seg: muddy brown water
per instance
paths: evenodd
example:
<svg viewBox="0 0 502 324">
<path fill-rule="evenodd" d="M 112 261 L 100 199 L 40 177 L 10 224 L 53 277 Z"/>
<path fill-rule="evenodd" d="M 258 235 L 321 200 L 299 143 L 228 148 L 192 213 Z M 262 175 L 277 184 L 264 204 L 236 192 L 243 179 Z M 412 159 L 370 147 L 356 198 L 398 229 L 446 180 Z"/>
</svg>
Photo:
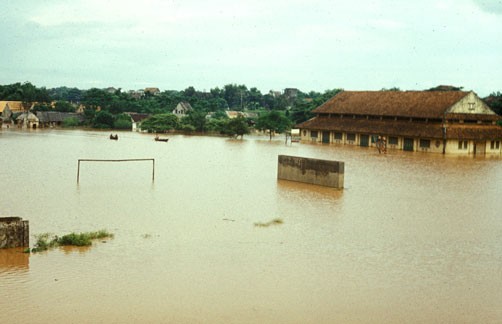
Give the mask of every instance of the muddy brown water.
<svg viewBox="0 0 502 324">
<path fill-rule="evenodd" d="M 499 157 L 461 157 L 392 151 L 380 156 L 375 149 L 305 144 L 285 145 L 282 137 L 271 142 L 265 137 L 245 137 L 243 141 L 212 137 L 172 135 L 168 143 L 155 142 L 151 135 L 123 132 L 117 141 L 109 141 L 108 133 L 76 130 L 1 130 L 0 135 L 0 216 L 20 216 L 30 221 L 31 235 L 47 232 L 58 234 L 106 229 L 115 234 L 113 239 L 98 241 L 88 248 L 59 248 L 42 253 L 24 254 L 21 249 L 0 250 L 0 323 L 409 323 L 493 323 L 502 321 L 502 161 Z M 277 180 L 277 160 L 279 154 L 345 161 L 345 189 L 341 191 L 298 183 Z M 155 158 L 155 182 L 151 180 L 152 164 L 147 162 L 121 163 L 82 163 L 78 186 L 76 182 L 77 159 L 125 159 L 130 158 Z M 254 226 L 269 221 L 271 226 Z M 277 218 L 284 223 L 270 222 Z"/>
</svg>

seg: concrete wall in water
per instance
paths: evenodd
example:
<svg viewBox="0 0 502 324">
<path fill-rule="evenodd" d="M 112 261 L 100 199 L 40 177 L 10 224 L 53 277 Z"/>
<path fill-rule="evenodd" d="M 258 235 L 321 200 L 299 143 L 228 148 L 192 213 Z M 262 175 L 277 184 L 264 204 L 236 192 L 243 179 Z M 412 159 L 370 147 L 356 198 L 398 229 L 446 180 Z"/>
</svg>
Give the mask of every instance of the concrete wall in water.
<svg viewBox="0 0 502 324">
<path fill-rule="evenodd" d="M 29 221 L 24 221 L 19 217 L 0 217 L 0 248 L 27 247 L 29 246 Z"/>
<path fill-rule="evenodd" d="M 282 155 L 279 155 L 278 160 L 278 179 L 296 181 L 341 189 L 344 185 L 344 162 L 306 158 Z"/>
</svg>

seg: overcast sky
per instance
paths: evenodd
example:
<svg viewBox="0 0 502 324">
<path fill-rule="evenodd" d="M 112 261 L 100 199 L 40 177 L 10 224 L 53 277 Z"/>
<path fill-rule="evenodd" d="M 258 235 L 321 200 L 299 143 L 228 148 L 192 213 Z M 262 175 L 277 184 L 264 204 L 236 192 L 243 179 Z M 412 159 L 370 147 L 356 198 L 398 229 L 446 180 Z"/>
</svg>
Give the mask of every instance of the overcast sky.
<svg viewBox="0 0 502 324">
<path fill-rule="evenodd" d="M 306 92 L 340 88 L 348 90 L 378 90 L 397 86 L 403 90 L 421 90 L 442 84 L 460 86 L 484 96 L 494 91 L 502 91 L 502 0 L 308 0 L 215 0 L 211 1 L 181 0 L 144 0 L 140 1 L 118 0 L 0 0 L 0 84 L 28 81 L 39 87 L 69 86 L 83 89 L 112 86 L 126 90 L 157 86 L 162 90 L 182 90 L 192 85 L 198 90 L 207 90 L 233 83 L 256 87 L 263 92 L 294 87 Z"/>
</svg>

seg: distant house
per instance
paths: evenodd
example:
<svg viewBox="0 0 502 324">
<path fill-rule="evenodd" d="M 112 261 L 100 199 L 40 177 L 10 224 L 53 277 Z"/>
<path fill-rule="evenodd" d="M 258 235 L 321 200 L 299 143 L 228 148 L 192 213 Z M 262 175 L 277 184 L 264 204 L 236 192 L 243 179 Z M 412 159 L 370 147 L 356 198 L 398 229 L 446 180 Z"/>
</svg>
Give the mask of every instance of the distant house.
<svg viewBox="0 0 502 324">
<path fill-rule="evenodd" d="M 147 94 L 153 95 L 155 96 L 160 94 L 160 89 L 155 87 L 149 87 L 144 89 L 144 93 Z"/>
<path fill-rule="evenodd" d="M 408 151 L 468 154 L 502 154 L 502 127 L 497 124 L 502 118 L 493 112 L 474 92 L 454 91 L 342 91 L 320 106 L 313 110 L 315 117 L 294 127 L 301 129 L 301 141 L 344 144 L 377 147 L 380 138 L 385 139 L 386 147 Z"/>
<path fill-rule="evenodd" d="M 84 115 L 79 113 L 71 113 L 52 111 L 40 111 L 35 114 L 39 120 L 39 128 L 46 127 L 57 127 L 61 126 L 66 119 L 73 118 L 77 119 L 79 122 L 83 122 L 85 119 Z"/>
<path fill-rule="evenodd" d="M 172 112 L 175 115 L 180 118 L 185 116 L 187 115 L 189 111 L 193 110 L 192 106 L 187 102 L 180 102 Z"/>
<path fill-rule="evenodd" d="M 245 116 L 243 112 L 239 111 L 225 111 L 225 115 L 226 114 L 228 118 L 232 119 L 236 118 L 240 116 L 244 117 Z"/>
<path fill-rule="evenodd" d="M 298 96 L 299 90 L 295 88 L 288 88 L 284 89 L 284 95 L 289 99 L 294 99 Z"/>
<path fill-rule="evenodd" d="M 38 117 L 34 114 L 30 112 L 26 113 L 27 112 L 20 114 L 16 119 L 16 123 L 18 127 L 25 128 L 32 128 L 34 129 L 39 127 L 39 121 Z"/>
<path fill-rule="evenodd" d="M 236 118 L 239 116 L 241 116 L 245 118 L 257 118 L 259 114 L 255 113 L 251 113 L 239 111 L 225 111 L 225 113 L 227 116 L 227 117 L 231 119 Z"/>
<path fill-rule="evenodd" d="M 105 89 L 105 91 L 111 94 L 115 94 L 117 90 L 117 89 L 113 87 L 109 87 Z"/>
<path fill-rule="evenodd" d="M 269 91 L 269 95 L 270 95 L 276 98 L 280 97 L 282 95 L 281 91 L 276 91 L 271 90 Z"/>
<path fill-rule="evenodd" d="M 3 112 L 7 107 L 12 113 L 23 112 L 25 111 L 25 109 L 22 101 L 0 101 L 0 113 L 4 113 Z M 30 109 L 33 108 L 33 104 L 30 108 Z"/>
<path fill-rule="evenodd" d="M 145 119 L 151 116 L 150 114 L 138 113 L 127 113 L 131 118 L 132 127 L 132 131 L 140 132 L 141 130 L 141 122 Z"/>
<path fill-rule="evenodd" d="M 11 120 L 13 113 L 10 108 L 8 104 L 7 103 L 3 109 L 2 116 L 3 121 L 7 121 Z"/>
<path fill-rule="evenodd" d="M 141 90 L 132 90 L 128 91 L 128 94 L 135 99 L 140 99 L 144 96 L 145 92 L 143 89 L 139 89 Z"/>
<path fill-rule="evenodd" d="M 81 113 L 82 115 L 85 111 L 85 106 L 83 104 L 79 104 L 75 109 L 76 114 L 77 113 Z"/>
</svg>

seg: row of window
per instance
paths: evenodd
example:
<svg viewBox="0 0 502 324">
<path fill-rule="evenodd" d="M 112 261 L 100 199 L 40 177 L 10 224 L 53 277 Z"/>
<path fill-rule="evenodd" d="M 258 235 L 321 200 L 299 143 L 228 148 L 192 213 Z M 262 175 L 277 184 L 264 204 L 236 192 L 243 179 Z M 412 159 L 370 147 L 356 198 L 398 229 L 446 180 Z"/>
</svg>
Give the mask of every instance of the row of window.
<svg viewBox="0 0 502 324">
<path fill-rule="evenodd" d="M 431 140 L 427 139 L 419 139 L 419 148 L 431 148 Z M 458 150 L 467 150 L 468 146 L 468 140 L 462 140 L 458 142 Z M 490 144 L 491 150 L 500 149 L 500 141 L 492 140 Z M 388 145 L 398 145 L 398 137 L 392 136 L 388 138 Z M 346 133 L 346 141 L 356 141 L 356 133 Z M 343 140 L 343 133 L 339 132 L 335 132 L 333 136 L 335 140 Z M 318 131 L 311 131 L 311 138 L 318 138 Z M 376 142 L 372 136 L 372 143 Z M 439 146 L 437 142 L 435 146 Z"/>
<path fill-rule="evenodd" d="M 466 150 L 468 147 L 468 141 L 459 141 L 458 144 L 458 149 L 461 150 Z"/>
<path fill-rule="evenodd" d="M 395 137 L 391 136 L 389 137 L 388 138 L 388 144 L 391 145 L 398 145 L 398 137 Z M 356 141 L 356 134 L 354 133 L 347 133 L 346 136 L 346 140 L 349 141 Z M 336 132 L 333 134 L 334 140 L 343 140 L 343 133 L 339 132 Z M 422 140 L 421 144 L 425 145 L 422 147 L 430 147 L 430 140 Z M 311 138 L 317 138 L 318 136 L 318 131 L 311 131 L 310 134 L 311 134 Z M 372 143 L 376 143 L 377 139 L 376 141 L 377 136 L 372 136 L 371 139 L 372 139 Z"/>
<path fill-rule="evenodd" d="M 496 150 L 500 149 L 500 141 L 492 140 L 490 143 L 490 149 L 492 150 Z M 468 146 L 468 141 L 459 141 L 458 144 L 458 149 L 461 150 L 466 150 Z"/>
</svg>

